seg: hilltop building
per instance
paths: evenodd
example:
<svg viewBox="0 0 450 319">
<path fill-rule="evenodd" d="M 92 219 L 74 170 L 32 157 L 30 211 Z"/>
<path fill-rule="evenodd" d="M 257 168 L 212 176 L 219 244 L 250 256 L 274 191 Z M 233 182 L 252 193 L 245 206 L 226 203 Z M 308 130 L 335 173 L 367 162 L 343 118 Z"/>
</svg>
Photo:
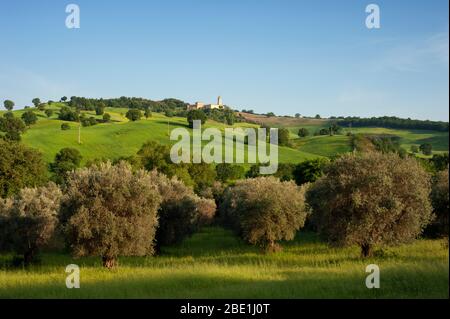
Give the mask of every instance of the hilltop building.
<svg viewBox="0 0 450 319">
<path fill-rule="evenodd" d="M 205 104 L 202 102 L 196 102 L 195 104 L 189 105 L 188 106 L 188 110 L 203 109 L 223 109 L 224 107 L 221 96 L 220 95 L 217 99 L 217 104 Z"/>
</svg>

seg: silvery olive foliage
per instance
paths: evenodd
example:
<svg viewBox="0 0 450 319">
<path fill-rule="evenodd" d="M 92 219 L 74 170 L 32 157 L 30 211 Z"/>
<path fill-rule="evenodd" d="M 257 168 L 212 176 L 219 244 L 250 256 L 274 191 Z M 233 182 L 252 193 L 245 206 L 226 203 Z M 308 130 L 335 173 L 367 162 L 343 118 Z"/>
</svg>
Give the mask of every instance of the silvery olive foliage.
<svg viewBox="0 0 450 319">
<path fill-rule="evenodd" d="M 298 186 L 292 181 L 288 181 L 282 182 L 278 179 L 273 177 L 258 177 L 249 179 L 237 181 L 235 185 L 227 189 L 224 194 L 221 206 L 221 219 L 239 233 L 243 239 L 252 244 L 260 246 L 270 251 L 279 249 L 277 241 L 294 239 L 298 230 L 304 226 L 305 220 L 308 214 L 308 210 L 305 204 L 305 191 L 309 185 Z"/>
<path fill-rule="evenodd" d="M 159 210 L 159 225 L 156 236 L 157 246 L 168 245 L 178 243 L 194 232 L 201 226 L 210 224 L 215 216 L 216 206 L 214 200 L 200 197 L 194 193 L 193 189 L 187 186 L 175 177 L 169 178 L 155 170 L 151 172 L 153 180 L 157 183 L 162 200 Z"/>
<path fill-rule="evenodd" d="M 62 193 L 59 187 L 52 182 L 47 185 L 36 188 L 24 188 L 15 196 L 0 201 L 0 247 L 7 250 L 13 250 L 18 254 L 23 255 L 23 262 L 27 265 L 34 260 L 39 250 L 48 244 L 53 237 L 58 224 L 58 215 Z"/>
<path fill-rule="evenodd" d="M 414 158 L 401 158 L 395 153 L 384 154 L 377 152 L 366 152 L 362 153 L 346 154 L 332 162 L 328 168 L 325 175 L 313 184 L 308 191 L 306 197 L 309 204 L 313 211 L 312 218 L 321 233 L 327 237 L 330 243 L 340 246 L 353 245 L 360 245 L 363 256 L 371 256 L 374 245 L 388 245 L 408 242 L 420 235 L 424 228 L 432 219 L 431 205 L 429 200 L 430 188 L 430 177 Z"/>
<path fill-rule="evenodd" d="M 154 242 L 158 221 L 157 211 L 162 200 L 153 175 L 143 170 L 139 170 L 134 173 L 128 163 L 121 162 L 114 166 L 107 162 L 74 171 L 69 173 L 66 184 L 65 193 L 61 206 L 60 220 L 66 237 L 67 243 L 76 257 L 90 255 L 102 256 L 103 265 L 109 268 L 115 266 L 118 255 L 129 256 L 139 256 L 152 255 L 154 251 Z"/>
</svg>

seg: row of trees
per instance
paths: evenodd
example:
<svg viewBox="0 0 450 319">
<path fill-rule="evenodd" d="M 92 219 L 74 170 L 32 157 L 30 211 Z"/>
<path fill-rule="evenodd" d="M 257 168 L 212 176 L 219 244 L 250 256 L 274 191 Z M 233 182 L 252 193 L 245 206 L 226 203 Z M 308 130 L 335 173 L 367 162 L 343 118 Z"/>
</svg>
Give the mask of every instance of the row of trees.
<svg viewBox="0 0 450 319">
<path fill-rule="evenodd" d="M 150 172 L 143 170 L 133 172 L 130 165 L 122 161 L 116 165 L 103 163 L 71 172 L 62 188 L 53 183 L 38 187 L 21 189 L 17 195 L 0 201 L 0 241 L 2 250 L 11 250 L 23 256 L 23 261 L 26 265 L 33 261 L 40 249 L 51 242 L 56 237 L 63 238 L 67 246 L 75 257 L 88 256 L 101 256 L 104 267 L 114 267 L 119 255 L 136 256 L 153 255 L 161 244 L 168 245 L 178 242 L 193 232 L 197 227 L 211 222 L 216 209 L 214 201 L 198 197 L 192 190 L 176 179 L 170 179 L 156 171 Z"/>
<path fill-rule="evenodd" d="M 411 129 L 432 130 L 444 132 L 449 132 L 449 123 L 447 122 L 436 121 L 422 120 L 404 119 L 396 117 L 383 116 L 383 117 L 362 118 L 356 117 L 347 117 L 338 121 L 339 125 L 347 127 L 371 127 L 369 126 L 378 127 L 392 128 L 405 129 Z"/>
<path fill-rule="evenodd" d="M 2 195 L 5 199 L 0 204 L 1 248 L 13 250 L 22 254 L 25 262 L 30 262 L 42 246 L 47 244 L 56 236 L 61 236 L 75 256 L 100 255 L 106 267 L 113 267 L 119 255 L 152 255 L 160 249 L 160 245 L 169 245 L 180 241 L 191 234 L 201 225 L 212 222 L 218 204 L 219 217 L 215 221 L 231 228 L 246 241 L 270 251 L 279 249 L 278 241 L 292 239 L 307 221 L 334 246 L 359 245 L 363 256 L 371 256 L 375 247 L 406 242 L 416 238 L 434 218 L 434 226 L 442 233 L 448 235 L 448 170 L 435 175 L 433 180 L 415 158 L 402 158 L 395 153 L 368 152 L 349 154 L 323 164 L 324 168 L 319 170 L 311 163 L 301 163 L 293 169 L 309 171 L 310 175 L 299 181 L 282 181 L 275 177 L 253 177 L 232 183 L 227 176 L 242 177 L 242 173 L 235 166 L 202 164 L 181 166 L 170 164 L 166 147 L 154 142 L 146 143 L 136 156 L 113 165 L 108 162 L 90 163 L 80 170 L 81 154 L 70 149 L 60 150 L 50 168 L 53 173 L 61 177 L 58 187 L 52 183 L 46 184 L 45 171 L 41 156 L 15 142 L 2 141 L 0 162 Z M 196 192 L 175 175 L 195 182 Z M 279 166 L 286 176 L 290 167 Z M 27 157 L 26 161 L 17 160 L 17 156 Z M 224 181 L 225 185 L 218 184 L 217 179 Z"/>
<path fill-rule="evenodd" d="M 295 234 L 304 224 L 307 217 L 312 227 L 325 237 L 331 245 L 340 246 L 359 245 L 363 257 L 372 256 L 375 247 L 409 242 L 419 236 L 433 220 L 439 234 L 448 236 L 448 169 L 437 174 L 432 180 L 429 175 L 415 159 L 411 158 L 404 159 L 394 153 L 369 152 L 344 155 L 327 166 L 325 174 L 314 183 L 297 186 L 292 182 L 283 182 L 271 177 L 262 177 L 240 181 L 225 191 L 219 209 L 219 216 L 223 224 L 235 230 L 244 240 L 270 250 L 277 249 L 276 241 L 292 239 Z"/>
</svg>

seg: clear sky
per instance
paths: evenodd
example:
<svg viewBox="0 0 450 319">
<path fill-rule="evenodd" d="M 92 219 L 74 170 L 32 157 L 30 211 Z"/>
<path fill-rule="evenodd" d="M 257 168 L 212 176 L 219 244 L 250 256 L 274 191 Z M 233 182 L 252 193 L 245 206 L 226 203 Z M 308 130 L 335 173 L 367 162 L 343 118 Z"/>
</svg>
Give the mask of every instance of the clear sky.
<svg viewBox="0 0 450 319">
<path fill-rule="evenodd" d="M 0 0 L 0 100 L 12 99 L 19 108 L 30 104 L 33 97 L 56 100 L 62 96 L 109 97 L 132 96 L 156 99 L 172 97 L 191 102 L 214 102 L 220 94 L 225 104 L 240 109 L 253 109 L 259 113 L 272 111 L 277 114 L 330 115 L 380 116 L 384 115 L 449 121 L 449 31 L 448 0 L 328 0 L 278 0 L 162 0 L 158 1 L 130 0 L 42 0 L 38 1 Z M 379 4 L 381 12 L 381 29 L 367 29 L 365 6 L 371 3 Z M 81 29 L 67 29 L 65 6 L 70 3 L 78 4 L 81 11 Z"/>
</svg>

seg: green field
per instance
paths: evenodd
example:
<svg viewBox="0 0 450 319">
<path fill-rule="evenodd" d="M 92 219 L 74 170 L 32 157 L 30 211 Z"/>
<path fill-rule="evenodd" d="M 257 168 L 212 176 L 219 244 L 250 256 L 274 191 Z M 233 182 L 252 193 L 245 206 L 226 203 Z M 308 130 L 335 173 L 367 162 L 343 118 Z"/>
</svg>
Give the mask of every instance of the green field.
<svg viewBox="0 0 450 319">
<path fill-rule="evenodd" d="M 164 144 L 171 144 L 168 131 L 180 127 L 187 128 L 186 118 L 174 117 L 167 117 L 162 114 L 154 113 L 152 117 L 135 122 L 128 121 L 124 115 L 128 109 L 122 108 L 106 108 L 105 112 L 109 113 L 112 118 L 112 122 L 81 128 L 81 144 L 78 144 L 78 123 L 68 122 L 71 127 L 69 131 L 63 131 L 59 128 L 63 122 L 57 119 L 60 103 L 53 103 L 52 108 L 55 112 L 51 118 L 47 118 L 44 113 L 34 109 L 39 118 L 38 122 L 30 127 L 23 135 L 23 142 L 28 145 L 39 149 L 43 154 L 46 161 L 51 162 L 58 151 L 64 147 L 70 147 L 77 148 L 83 156 L 83 163 L 89 160 L 105 158 L 112 159 L 136 154 L 143 143 L 149 140 L 155 140 Z M 307 128 L 312 134 L 322 128 L 327 127 L 327 120 L 280 118 L 267 118 L 274 127 L 286 127 L 291 131 L 292 147 L 279 147 L 279 163 L 296 163 L 309 159 L 320 157 L 330 157 L 343 153 L 351 151 L 350 138 L 346 134 L 350 129 L 344 129 L 342 135 L 328 136 L 311 136 L 304 138 L 298 138 L 296 134 L 301 126 Z M 376 128 L 353 128 L 352 133 L 377 134 L 386 134 L 400 136 L 400 145 L 408 151 L 413 144 L 418 146 L 422 143 L 432 143 L 434 153 L 449 152 L 448 132 L 441 132 Z M 214 127 L 224 130 L 225 124 L 208 120 L 203 128 Z M 257 127 L 257 125 L 246 123 L 237 123 L 233 127 Z M 100 118 L 92 111 L 87 111 L 85 115 Z M 19 117 L 24 110 L 13 111 Z"/>
<path fill-rule="evenodd" d="M 41 112 L 34 110 L 39 116 L 38 122 L 30 127 L 22 137 L 24 143 L 40 150 L 47 162 L 53 161 L 55 155 L 62 147 L 72 147 L 78 149 L 83 157 L 83 162 L 90 160 L 103 158 L 114 159 L 124 156 L 134 155 L 145 141 L 154 140 L 164 144 L 174 144 L 169 139 L 169 131 L 179 127 L 188 128 L 186 119 L 178 117 L 168 117 L 155 112 L 151 118 L 133 122 L 128 121 L 124 116 L 127 110 L 123 108 L 107 108 L 106 112 L 112 115 L 112 122 L 81 128 L 81 144 L 78 144 L 78 123 L 72 122 L 67 122 L 71 126 L 70 130 L 62 131 L 60 127 L 63 122 L 57 119 L 57 108 L 53 107 L 56 113 L 49 119 Z M 279 147 L 279 161 L 296 163 L 317 157 L 318 155 L 286 147 Z M 208 120 L 202 128 L 214 127 L 224 131 L 224 124 Z M 244 123 L 237 123 L 233 127 L 256 127 L 255 125 Z M 87 116 L 95 116 L 95 112 L 85 112 Z M 20 116 L 23 111 L 15 111 L 16 116 Z"/>
<path fill-rule="evenodd" d="M 11 255 L 0 255 L 0 298 L 448 298 L 448 277 L 449 273 L 448 250 L 444 240 L 420 239 L 411 244 L 379 250 L 374 258 L 361 260 L 358 247 L 330 248 L 315 233 L 300 232 L 294 241 L 282 243 L 283 251 L 271 254 L 264 254 L 257 248 L 246 244 L 230 232 L 218 227 L 209 227 L 195 234 L 178 246 L 163 248 L 162 255 L 155 257 L 120 257 L 120 267 L 109 270 L 102 268 L 99 258 L 90 257 L 73 260 L 69 254 L 58 251 L 48 251 L 42 254 L 41 263 L 24 270 L 10 267 Z M 78 144 L 78 124 L 70 121 L 71 130 L 62 131 L 60 127 L 63 122 L 57 119 L 58 103 L 53 106 L 55 114 L 49 119 L 42 112 L 35 110 L 39 117 L 38 122 L 30 127 L 22 137 L 24 143 L 40 150 L 47 162 L 53 161 L 55 154 L 63 147 L 76 147 L 83 156 L 83 161 L 106 158 L 112 159 L 135 154 L 146 140 L 154 140 L 170 145 L 168 131 L 178 127 L 188 128 L 186 119 L 154 113 L 153 117 L 130 123 L 124 116 L 127 110 L 122 108 L 107 108 L 106 112 L 112 115 L 112 122 L 81 128 L 81 144 Z M 285 123 L 291 133 L 292 147 L 279 147 L 279 162 L 294 163 L 313 158 L 333 156 L 350 151 L 350 137 L 346 136 L 347 129 L 340 135 L 299 138 L 295 135 L 299 127 L 307 127 L 311 133 L 327 125 L 327 121 L 310 119 L 304 120 L 291 119 Z M 402 147 L 409 150 L 410 146 L 428 142 L 432 144 L 435 152 L 448 152 L 448 133 L 410 130 L 398 130 L 379 128 L 353 128 L 351 133 L 376 134 L 386 134 L 399 136 Z M 65 284 L 65 266 L 73 262 L 81 267 L 81 289 L 66 289 Z M 381 271 L 381 289 L 367 289 L 365 285 L 365 267 L 369 264 L 377 264 Z M 202 128 L 215 127 L 224 130 L 224 124 L 208 120 Z M 281 118 L 270 118 L 277 127 L 282 127 L 284 122 Z M 255 124 L 237 123 L 235 127 L 255 127 Z M 19 117 L 24 110 L 17 110 L 15 115 Z M 94 112 L 85 112 L 89 116 L 96 116 Z"/>
<path fill-rule="evenodd" d="M 74 260 L 69 255 L 54 253 L 42 254 L 42 266 L 36 265 L 28 269 L 6 269 L 9 256 L 0 256 L 0 298 L 448 298 L 448 251 L 442 240 L 419 240 L 412 244 L 386 249 L 375 257 L 365 260 L 360 258 L 358 247 L 341 249 L 330 248 L 313 233 L 300 233 L 294 241 L 282 244 L 283 251 L 267 255 L 255 247 L 246 245 L 231 233 L 220 228 L 205 228 L 178 246 L 163 249 L 163 255 L 156 257 L 124 257 L 119 259 L 120 267 L 110 270 L 102 269 L 99 258 L 90 257 Z M 67 289 L 65 285 L 65 266 L 74 263 L 80 266 L 80 289 Z M 377 264 L 380 269 L 380 289 L 368 289 L 365 285 L 365 267 L 370 264 Z"/>
</svg>

